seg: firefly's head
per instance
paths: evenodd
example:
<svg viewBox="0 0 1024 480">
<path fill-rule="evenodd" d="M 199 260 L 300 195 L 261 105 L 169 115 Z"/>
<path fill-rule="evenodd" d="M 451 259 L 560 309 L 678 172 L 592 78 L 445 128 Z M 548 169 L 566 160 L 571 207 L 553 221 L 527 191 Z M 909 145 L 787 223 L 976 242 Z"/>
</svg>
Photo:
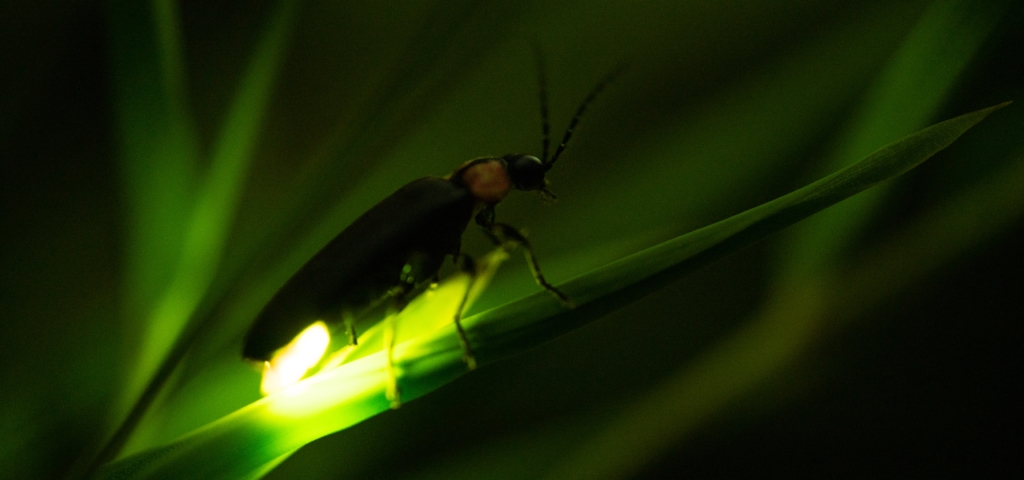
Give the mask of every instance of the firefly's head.
<svg viewBox="0 0 1024 480">
<path fill-rule="evenodd" d="M 506 163 L 508 173 L 514 187 L 520 190 L 527 191 L 532 191 L 542 189 L 546 186 L 545 175 L 547 168 L 540 159 L 532 155 L 514 154 L 504 155 L 503 159 Z"/>
</svg>

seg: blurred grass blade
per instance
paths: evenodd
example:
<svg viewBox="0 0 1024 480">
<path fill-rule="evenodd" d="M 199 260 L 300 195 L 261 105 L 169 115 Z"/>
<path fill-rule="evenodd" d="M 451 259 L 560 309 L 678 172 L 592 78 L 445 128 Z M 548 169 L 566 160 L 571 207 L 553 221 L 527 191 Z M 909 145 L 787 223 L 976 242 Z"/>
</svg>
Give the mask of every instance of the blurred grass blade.
<svg viewBox="0 0 1024 480">
<path fill-rule="evenodd" d="M 194 202 L 200 158 L 197 136 L 185 106 L 189 104 L 185 89 L 179 30 L 172 2 L 156 2 L 157 9 L 147 2 L 114 1 L 107 7 L 111 34 L 111 66 L 119 135 L 123 182 L 126 193 L 129 229 L 125 309 L 126 325 L 134 339 L 145 337 L 148 323 L 138 320 L 149 315 L 164 290 L 181 254 L 183 237 Z M 144 381 L 136 375 L 124 391 L 122 402 L 129 403 L 135 398 Z M 136 366 L 137 352 L 133 352 L 128 365 Z"/>
<path fill-rule="evenodd" d="M 562 286 L 579 307 L 568 311 L 543 291 L 465 320 L 481 363 L 523 351 L 633 301 L 700 266 L 761 239 L 835 203 L 911 169 L 945 147 L 1005 103 L 942 122 L 885 147 L 861 161 L 801 189 L 720 222 L 663 243 L 574 279 Z M 105 473 L 105 478 L 241 478 L 315 439 L 347 427 L 389 409 L 384 394 L 386 379 L 383 353 L 374 353 L 295 385 L 300 388 L 269 396 L 183 437 L 167 446 L 115 462 Z M 396 346 L 404 399 L 410 400 L 444 385 L 465 373 L 460 347 L 452 325 Z"/>
<path fill-rule="evenodd" d="M 941 0 L 933 3 L 907 36 L 867 93 L 841 137 L 836 148 L 821 166 L 819 172 L 831 171 L 851 163 L 867 154 L 880 144 L 884 144 L 925 127 L 946 101 L 957 82 L 995 26 L 1001 12 L 1007 6 L 1001 2 L 980 3 L 969 0 Z M 809 273 L 835 266 L 845 250 L 857 237 L 871 218 L 884 197 L 885 189 L 879 189 L 844 204 L 795 228 L 786 245 L 780 275 L 784 281 L 803 282 Z"/>
<path fill-rule="evenodd" d="M 120 421 L 123 429 L 125 416 L 139 397 L 148 378 L 139 367 L 138 358 L 147 355 L 144 339 L 151 336 L 151 322 L 139 320 L 148 318 L 166 289 L 182 253 L 184 235 L 194 204 L 194 194 L 199 181 L 200 149 L 194 123 L 187 109 L 188 100 L 180 34 L 175 3 L 171 1 L 143 2 L 113 0 L 107 4 L 112 86 L 122 183 L 125 194 L 127 236 L 122 315 L 126 337 L 133 347 L 125 352 L 122 386 L 108 412 L 110 420 L 109 430 L 99 433 L 100 440 L 110 435 Z M 98 441 L 96 448 L 84 451 L 70 470 L 69 477 L 77 476 L 89 468 L 89 462 L 104 455 Z M 151 362 L 146 372 L 152 372 L 155 365 Z"/>
<path fill-rule="evenodd" d="M 245 179 L 263 117 L 269 103 L 271 90 L 283 56 L 295 9 L 295 2 L 280 2 L 271 17 L 270 24 L 255 51 L 226 116 L 225 123 L 212 151 L 210 164 L 195 194 L 187 221 L 178 227 L 183 233 L 169 237 L 180 241 L 168 283 L 154 300 L 147 317 L 137 357 L 132 362 L 134 369 L 126 394 L 131 399 L 137 399 L 133 408 L 99 456 L 99 462 L 107 460 L 121 448 L 163 383 L 188 347 L 181 337 L 216 273 L 232 223 L 241 187 Z M 159 37 L 173 53 L 159 56 L 161 66 L 173 69 L 161 76 L 165 91 L 184 93 L 181 55 L 171 46 L 177 39 L 173 2 L 154 2 L 155 14 L 161 25 Z M 181 156 L 188 152 L 194 153 L 194 135 L 183 139 L 181 135 L 159 145 L 147 144 L 139 147 L 138 155 L 169 155 L 171 160 L 181 162 Z M 188 99 L 167 96 L 166 102 L 175 102 L 172 111 L 181 113 Z M 162 222 L 164 212 L 159 210 L 148 214 Z M 177 197 L 192 197 L 180 190 L 173 193 Z M 162 163 L 146 161 L 147 166 Z M 167 179 L 159 178 L 152 181 L 159 183 Z M 152 192 L 139 192 L 144 197 Z"/>
<path fill-rule="evenodd" d="M 141 382 L 150 377 L 158 364 L 163 360 L 186 325 L 213 278 L 222 255 L 241 187 L 246 175 L 259 128 L 270 97 L 270 92 L 282 55 L 294 8 L 294 2 L 281 2 L 272 18 L 270 27 L 258 46 L 226 117 L 225 124 L 212 152 L 210 165 L 196 198 L 196 202 L 183 239 L 182 252 L 170 283 L 158 302 L 149 321 L 150 330 L 143 342 L 142 352 L 138 361 L 137 377 Z"/>
<path fill-rule="evenodd" d="M 841 284 L 846 287 L 838 294 L 842 309 L 861 310 L 877 303 L 892 292 L 914 285 L 931 272 L 977 246 L 991 241 L 1020 223 L 1024 217 L 1024 151 L 1020 151 L 1005 165 L 977 181 L 970 187 L 949 196 L 943 203 L 920 215 L 918 219 L 902 228 L 879 246 L 863 253 L 851 268 L 844 269 Z"/>
</svg>

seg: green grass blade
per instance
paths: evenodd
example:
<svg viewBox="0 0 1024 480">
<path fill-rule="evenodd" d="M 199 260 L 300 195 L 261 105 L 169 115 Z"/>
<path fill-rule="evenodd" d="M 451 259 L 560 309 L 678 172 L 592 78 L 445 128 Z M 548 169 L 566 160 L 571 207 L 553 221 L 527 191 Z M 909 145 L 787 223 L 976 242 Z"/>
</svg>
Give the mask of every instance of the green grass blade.
<svg viewBox="0 0 1024 480">
<path fill-rule="evenodd" d="M 465 320 L 479 359 L 484 363 L 522 351 L 633 301 L 700 266 L 761 239 L 835 203 L 911 169 L 945 147 L 1005 103 L 942 122 L 885 147 L 861 161 L 801 189 L 730 218 L 630 256 L 567 282 L 563 287 L 579 306 L 570 311 L 542 292 Z M 269 396 L 183 437 L 172 444 L 116 462 L 106 471 L 105 478 L 240 478 L 315 439 L 347 427 L 389 409 L 384 394 L 386 380 L 384 355 L 378 352 L 303 381 L 300 389 Z M 429 392 L 466 373 L 453 325 L 396 346 L 396 358 L 413 360 L 399 361 L 403 394 L 407 401 Z"/>
</svg>

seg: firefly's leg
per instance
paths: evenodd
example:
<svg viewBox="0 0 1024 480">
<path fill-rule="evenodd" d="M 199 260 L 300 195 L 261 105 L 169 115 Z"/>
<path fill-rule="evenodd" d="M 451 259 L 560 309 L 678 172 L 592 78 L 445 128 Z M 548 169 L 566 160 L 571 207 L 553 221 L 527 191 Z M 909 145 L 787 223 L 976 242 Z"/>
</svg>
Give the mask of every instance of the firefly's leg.
<svg viewBox="0 0 1024 480">
<path fill-rule="evenodd" d="M 437 256 L 420 252 L 416 252 L 411 255 L 402 269 L 398 283 L 387 292 L 379 301 L 387 303 L 385 322 L 384 339 L 387 359 L 386 366 L 388 377 L 388 383 L 386 395 L 391 404 L 391 408 L 396 409 L 401 406 L 401 394 L 397 379 L 397 374 L 393 354 L 396 339 L 397 319 L 397 314 L 403 310 L 416 286 L 434 276 L 445 256 Z"/>
<path fill-rule="evenodd" d="M 386 397 L 389 401 L 391 409 L 398 409 L 401 405 L 401 395 L 397 380 L 397 376 L 393 356 L 395 342 L 397 323 L 396 319 L 397 315 L 404 307 L 406 294 L 409 290 L 408 285 L 403 283 L 389 290 L 385 297 L 389 302 L 384 321 L 386 322 L 383 337 L 386 354 L 386 371 L 388 378 L 388 383 L 386 387 Z"/>
<path fill-rule="evenodd" d="M 356 333 L 355 323 L 356 319 L 351 311 L 345 310 L 342 314 L 343 323 L 347 333 L 349 340 L 350 345 L 358 345 L 357 332 Z"/>
<path fill-rule="evenodd" d="M 470 275 L 470 282 L 467 286 L 460 303 L 454 315 L 454 323 L 457 329 L 461 346 L 463 351 L 463 359 L 466 363 L 469 370 L 474 370 L 477 366 L 476 359 L 467 335 L 461 323 L 461 319 L 470 295 L 476 281 L 476 276 L 477 272 L 475 262 L 471 257 L 463 253 L 455 254 L 454 260 L 460 270 Z"/>
<path fill-rule="evenodd" d="M 517 229 L 509 225 L 501 223 L 493 223 L 483 229 L 488 236 L 496 245 L 501 246 L 510 243 L 522 247 L 529 266 L 535 280 L 539 286 L 545 289 L 564 305 L 570 308 L 574 308 L 575 306 L 568 296 L 547 282 L 540 270 L 540 268 L 533 251 L 532 247 L 524 235 Z"/>
</svg>

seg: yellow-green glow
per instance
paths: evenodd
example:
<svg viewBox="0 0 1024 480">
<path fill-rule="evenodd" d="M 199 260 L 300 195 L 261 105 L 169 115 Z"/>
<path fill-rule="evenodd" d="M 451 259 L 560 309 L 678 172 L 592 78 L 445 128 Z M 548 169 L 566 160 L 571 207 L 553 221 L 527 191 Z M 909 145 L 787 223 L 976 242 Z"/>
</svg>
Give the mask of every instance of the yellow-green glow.
<svg viewBox="0 0 1024 480">
<path fill-rule="evenodd" d="M 286 389 L 279 395 L 267 398 L 268 411 L 274 415 L 291 419 L 315 415 L 357 398 L 376 397 L 382 402 L 377 406 L 367 404 L 362 407 L 372 409 L 385 405 L 385 389 L 388 381 L 384 343 L 384 332 L 388 322 L 381 322 L 360 334 L 358 346 L 349 345 L 329 355 L 322 363 L 315 378 Z M 468 274 L 458 273 L 445 279 L 435 288 L 430 289 L 413 299 L 394 319 L 396 330 L 394 359 L 399 362 L 422 357 L 432 353 L 414 340 L 427 338 L 433 332 L 451 325 L 456 311 L 466 293 L 466 288 L 470 288 L 467 306 L 480 295 L 502 262 L 508 258 L 508 252 L 499 248 L 478 260 L 475 282 Z M 374 413 L 358 410 L 338 412 L 340 416 L 364 418 Z"/>
<path fill-rule="evenodd" d="M 318 374 L 302 382 L 264 399 L 265 411 L 273 417 L 284 419 L 290 424 L 288 428 L 293 430 L 300 435 L 308 435 L 311 440 L 323 434 L 313 432 L 330 423 L 352 424 L 387 408 L 384 392 L 387 377 L 385 373 L 386 358 L 383 351 L 343 365 L 330 371 L 320 370 Z M 291 422 L 297 419 L 319 416 L 321 421 L 300 428 L 298 424 Z M 379 406 L 366 405 L 365 399 L 378 398 Z M 339 408 L 342 405 L 347 405 L 353 408 Z"/>
<path fill-rule="evenodd" d="M 474 281 L 466 273 L 456 273 L 442 280 L 440 284 L 413 299 L 394 319 L 396 327 L 395 344 L 401 344 L 451 324 L 467 288 L 471 288 L 466 304 L 466 309 L 482 294 L 500 265 L 509 258 L 509 252 L 501 247 L 476 260 L 476 277 Z M 375 353 L 384 348 L 384 331 L 387 322 L 381 322 L 360 333 L 358 345 L 345 347 L 333 353 L 324 363 L 322 370 L 327 370 Z"/>
<path fill-rule="evenodd" d="M 330 335 L 326 324 L 321 321 L 317 321 L 304 330 L 290 343 L 278 351 L 271 360 L 265 363 L 261 387 L 261 391 L 265 394 L 270 394 L 284 389 L 300 381 L 308 370 L 318 364 L 325 352 L 330 342 Z"/>
<path fill-rule="evenodd" d="M 420 336 L 449 324 L 453 321 L 456 310 L 470 284 L 470 276 L 459 273 L 446 278 L 437 288 L 429 289 L 413 299 L 394 319 L 395 329 L 395 344 L 401 343 Z M 372 354 L 384 349 L 385 343 L 384 335 L 387 328 L 387 321 L 382 321 L 362 332 L 359 337 L 359 345 L 349 345 L 331 354 L 325 362 L 322 370 L 330 369 Z"/>
</svg>

